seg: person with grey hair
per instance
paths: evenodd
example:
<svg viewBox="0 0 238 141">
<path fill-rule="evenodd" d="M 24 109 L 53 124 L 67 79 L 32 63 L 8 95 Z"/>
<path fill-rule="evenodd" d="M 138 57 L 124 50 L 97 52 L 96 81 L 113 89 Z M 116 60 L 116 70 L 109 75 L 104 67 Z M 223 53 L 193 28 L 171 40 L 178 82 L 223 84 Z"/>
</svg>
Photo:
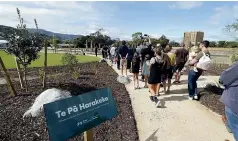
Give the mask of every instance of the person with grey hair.
<svg viewBox="0 0 238 141">
<path fill-rule="evenodd" d="M 110 49 L 110 59 L 112 64 L 113 64 L 116 53 L 115 54 L 115 49 L 116 49 L 113 43 Z"/>
</svg>

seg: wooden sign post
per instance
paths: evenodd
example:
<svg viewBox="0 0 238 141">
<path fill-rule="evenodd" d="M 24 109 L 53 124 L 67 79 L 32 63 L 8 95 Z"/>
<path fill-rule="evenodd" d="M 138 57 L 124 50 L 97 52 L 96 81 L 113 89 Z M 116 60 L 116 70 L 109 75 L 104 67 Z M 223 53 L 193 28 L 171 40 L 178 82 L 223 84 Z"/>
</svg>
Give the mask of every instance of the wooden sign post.
<svg viewBox="0 0 238 141">
<path fill-rule="evenodd" d="M 15 90 L 9 76 L 9 74 L 8 74 L 4 64 L 1 57 L 0 58 L 0 65 L 3 70 L 5 79 L 6 79 L 8 86 L 9 84 L 10 91 L 12 96 L 15 96 L 16 94 Z"/>
<path fill-rule="evenodd" d="M 84 141 L 93 141 L 93 131 L 94 130 L 90 129 L 84 132 Z"/>
</svg>

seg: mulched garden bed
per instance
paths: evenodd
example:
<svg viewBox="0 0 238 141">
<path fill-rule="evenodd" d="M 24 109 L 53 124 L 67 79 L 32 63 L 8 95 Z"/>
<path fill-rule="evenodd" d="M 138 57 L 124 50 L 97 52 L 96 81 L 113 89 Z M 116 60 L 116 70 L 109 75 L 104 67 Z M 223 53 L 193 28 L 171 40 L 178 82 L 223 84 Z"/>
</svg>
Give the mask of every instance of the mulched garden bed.
<svg viewBox="0 0 238 141">
<path fill-rule="evenodd" d="M 201 95 L 199 101 L 200 103 L 208 108 L 214 112 L 220 115 L 224 115 L 225 113 L 225 107 L 223 103 L 221 102 L 220 101 L 220 100 L 223 90 L 222 88 L 217 88 L 219 87 L 208 85 L 210 86 L 208 86 L 202 90 L 201 90 L 199 94 Z"/>
<path fill-rule="evenodd" d="M 50 76 L 47 82 L 47 88 L 51 88 L 53 87 L 68 90 L 74 95 L 80 94 L 95 90 L 101 88 L 107 87 L 111 88 L 114 98 L 116 102 L 119 113 L 117 117 L 98 126 L 93 129 L 93 135 L 95 140 L 100 141 L 135 141 L 139 140 L 136 125 L 134 114 L 132 109 L 131 102 L 129 95 L 124 85 L 117 82 L 116 80 L 117 74 L 105 63 L 87 63 L 83 64 L 79 64 L 80 72 L 79 78 L 75 79 L 69 72 L 68 66 L 48 67 L 49 74 L 54 74 L 54 77 Z M 27 118 L 23 120 L 22 116 L 27 109 L 31 106 L 37 96 L 43 91 L 41 87 L 41 83 L 40 79 L 28 80 L 30 89 L 27 93 L 23 90 L 20 89 L 20 86 L 18 81 L 13 82 L 19 96 L 14 97 L 10 97 L 8 89 L 6 85 L 0 85 L 0 140 L 9 141 L 45 141 L 49 140 L 48 135 L 46 124 L 44 116 L 37 118 Z M 39 68 L 32 68 L 28 70 L 28 74 L 35 77 L 39 76 L 38 72 Z M 83 140 L 83 135 L 79 135 L 69 140 L 72 141 L 79 141 Z M 11 76 L 18 78 L 17 77 L 17 72 L 13 68 L 10 72 Z M 62 75 L 57 76 L 56 73 L 60 73 Z M 97 74 L 95 68 L 97 65 Z"/>
</svg>

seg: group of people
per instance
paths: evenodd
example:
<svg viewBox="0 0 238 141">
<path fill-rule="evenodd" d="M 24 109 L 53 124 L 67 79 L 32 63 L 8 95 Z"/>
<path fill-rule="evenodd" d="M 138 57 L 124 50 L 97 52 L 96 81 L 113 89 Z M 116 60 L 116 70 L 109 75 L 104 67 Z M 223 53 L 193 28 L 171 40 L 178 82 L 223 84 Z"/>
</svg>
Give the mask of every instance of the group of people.
<svg viewBox="0 0 238 141">
<path fill-rule="evenodd" d="M 149 88 L 149 92 L 151 93 L 150 100 L 156 104 L 156 106 L 160 106 L 160 100 L 156 97 L 160 95 L 159 93 L 162 85 L 165 94 L 169 94 L 170 90 L 172 77 L 174 76 L 175 80 L 172 84 L 179 84 L 180 82 L 181 73 L 186 67 L 188 70 L 188 94 L 187 98 L 190 100 L 197 100 L 198 98 L 197 81 L 204 71 L 208 69 L 210 62 L 211 64 L 210 54 L 208 49 L 210 42 L 206 40 L 196 45 L 193 42 L 192 45 L 189 49 L 182 43 L 178 49 L 174 53 L 172 50 L 172 46 L 168 45 L 164 47 L 159 44 L 155 45 L 154 46 L 148 43 L 143 45 L 139 45 L 135 48 L 127 47 L 126 42 L 122 40 L 122 46 L 118 47 L 113 46 L 108 50 L 109 58 L 111 62 L 117 64 L 117 68 L 121 71 L 121 75 L 127 76 L 127 72 L 133 73 L 134 89 L 140 89 L 139 84 L 139 74 L 141 71 L 142 80 L 144 83 L 144 88 Z M 238 98 L 237 94 L 238 88 L 238 77 L 235 75 L 238 71 L 238 62 L 236 62 L 232 65 L 222 73 L 219 80 L 221 84 L 225 87 L 223 94 L 220 100 L 225 106 L 225 116 L 227 120 L 226 124 L 233 134 L 236 140 L 238 140 Z"/>
<path fill-rule="evenodd" d="M 154 45 L 147 43 L 139 45 L 135 48 L 126 46 L 126 41 L 122 41 L 122 46 L 118 47 L 111 46 L 109 58 L 112 64 L 114 63 L 117 64 L 117 68 L 121 71 L 121 76 L 127 76 L 127 72 L 133 73 L 134 89 L 140 89 L 139 84 L 139 74 L 141 71 L 142 80 L 144 83 L 144 88 L 149 88 L 149 92 L 151 93 L 150 100 L 156 103 L 156 107 L 160 105 L 160 101 L 158 100 L 157 96 L 159 96 L 160 88 L 163 87 L 165 95 L 166 93 L 167 95 L 170 91 L 172 77 L 174 76 L 175 78 L 174 84 L 179 84 L 180 82 L 181 73 L 185 67 L 186 62 L 189 66 L 188 81 L 188 99 L 192 100 L 193 99 L 197 100 L 198 98 L 197 86 L 196 82 L 201 75 L 204 70 L 196 66 L 199 61 L 204 55 L 210 57 L 210 54 L 207 48 L 209 45 L 209 41 L 203 41 L 199 46 L 193 46 L 190 53 L 183 43 L 179 46 L 182 46 L 173 53 L 171 45 L 161 46 L 160 44 Z"/>
</svg>

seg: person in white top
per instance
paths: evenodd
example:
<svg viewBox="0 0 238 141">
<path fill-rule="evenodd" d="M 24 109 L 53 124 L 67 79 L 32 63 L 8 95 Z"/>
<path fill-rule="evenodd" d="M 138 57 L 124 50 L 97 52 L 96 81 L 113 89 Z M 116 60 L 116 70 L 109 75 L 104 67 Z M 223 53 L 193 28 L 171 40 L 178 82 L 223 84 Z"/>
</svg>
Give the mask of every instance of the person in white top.
<svg viewBox="0 0 238 141">
<path fill-rule="evenodd" d="M 115 49 L 116 49 L 114 45 L 115 44 L 113 44 L 110 50 L 111 57 L 110 58 L 112 64 L 113 64 L 115 56 Z"/>
</svg>

